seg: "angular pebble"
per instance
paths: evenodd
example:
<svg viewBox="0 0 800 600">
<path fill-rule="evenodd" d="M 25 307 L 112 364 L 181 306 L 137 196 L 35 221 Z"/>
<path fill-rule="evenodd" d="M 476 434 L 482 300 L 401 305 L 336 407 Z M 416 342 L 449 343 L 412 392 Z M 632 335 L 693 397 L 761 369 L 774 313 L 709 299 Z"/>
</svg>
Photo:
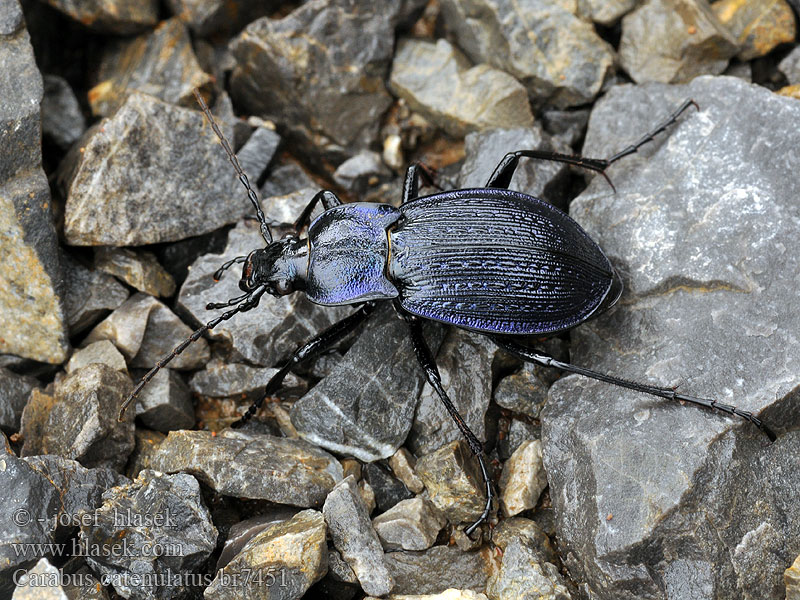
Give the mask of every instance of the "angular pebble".
<svg viewBox="0 0 800 600">
<path fill-rule="evenodd" d="M 501 502 L 504 512 L 508 517 L 515 516 L 521 512 L 535 507 L 542 492 L 547 486 L 547 481 L 542 462 L 542 446 L 540 440 L 526 440 L 512 455 L 504 465 L 499 483 Z"/>
<path fill-rule="evenodd" d="M 109 312 L 119 307 L 130 295 L 129 291 L 112 276 L 97 270 L 90 270 L 67 255 L 63 255 L 62 263 L 65 273 L 65 314 L 69 330 L 71 336 L 81 333 L 93 325 Z"/>
<path fill-rule="evenodd" d="M 416 465 L 416 459 L 406 448 L 400 448 L 389 460 L 389 464 L 395 476 L 413 493 L 418 494 L 424 490 L 424 484 L 415 473 L 414 469 Z"/>
<path fill-rule="evenodd" d="M 492 361 L 497 347 L 483 335 L 454 328 L 450 328 L 439 350 L 436 360 L 444 388 L 462 418 L 479 440 L 486 441 L 486 414 L 491 398 L 491 386 Z M 462 434 L 447 412 L 434 388 L 426 381 L 421 392 L 408 442 L 412 450 L 418 455 L 427 454 L 448 443 L 462 438 Z"/>
<path fill-rule="evenodd" d="M 262 514 L 237 522 L 230 527 L 223 549 L 218 558 L 216 568 L 220 569 L 225 567 L 234 557 L 240 553 L 248 542 L 266 529 L 273 525 L 287 521 L 300 512 L 298 509 L 279 505 L 275 505 Z"/>
<path fill-rule="evenodd" d="M 541 377 L 543 369 L 526 362 L 520 371 L 505 377 L 501 379 L 494 391 L 494 401 L 500 406 L 509 410 L 527 415 L 537 419 L 546 401 L 550 384 Z"/>
<path fill-rule="evenodd" d="M 323 507 L 323 513 L 335 546 L 357 577 L 363 590 L 367 593 L 381 596 L 389 593 L 395 585 L 385 565 L 383 551 L 377 535 L 371 524 L 367 510 L 356 486 L 355 479 L 351 476 L 344 479 L 328 494 Z"/>
<path fill-rule="evenodd" d="M 73 0 L 47 0 L 47 3 L 78 22 L 94 31 L 107 34 L 127 35 L 141 31 L 155 25 L 158 21 L 158 0 L 144 0 L 140 2 L 130 2 L 126 0 L 98 0 L 90 2 L 81 2 Z"/>
<path fill-rule="evenodd" d="M 711 8 L 719 20 L 734 36 L 741 47 L 738 57 L 744 61 L 763 56 L 767 54 L 780 44 L 794 41 L 796 33 L 795 17 L 791 7 L 785 0 L 719 0 L 711 4 Z"/>
<path fill-rule="evenodd" d="M 239 363 L 226 363 L 216 359 L 211 359 L 204 370 L 196 372 L 189 381 L 189 387 L 191 391 L 200 395 L 217 398 L 247 395 L 255 395 L 263 393 L 265 386 L 279 369 L 254 367 Z M 294 387 L 300 385 L 300 381 L 295 375 L 290 373 L 284 380 L 285 387 Z"/>
<path fill-rule="evenodd" d="M 538 556 L 522 540 L 516 539 L 510 542 L 504 550 L 500 569 L 489 578 L 486 589 L 487 595 L 494 600 L 571 600 L 571 596 L 557 567 L 549 562 L 539 562 Z"/>
<path fill-rule="evenodd" d="M 793 563 L 784 573 L 784 583 L 786 590 L 785 600 L 800 600 L 800 556 L 798 556 Z"/>
<path fill-rule="evenodd" d="M 23 573 L 15 573 L 15 578 L 17 585 L 10 600 L 69 600 L 65 590 L 65 584 L 61 582 L 66 580 L 62 571 L 51 564 L 47 558 L 41 558 L 34 566 Z"/>
<path fill-rule="evenodd" d="M 779 63 L 778 68 L 781 73 L 786 77 L 790 85 L 796 85 L 800 84 L 800 46 L 797 46 Z"/>
<path fill-rule="evenodd" d="M 781 597 L 780 575 L 796 556 L 785 544 L 800 537 L 800 505 L 751 501 L 755 498 L 786 498 L 798 495 L 796 390 L 800 377 L 793 366 L 800 358 L 800 341 L 791 333 L 800 329 L 797 312 L 790 308 L 797 293 L 793 274 L 800 271 L 794 247 L 798 232 L 798 160 L 800 103 L 731 77 L 700 77 L 687 86 L 616 86 L 594 108 L 583 152 L 606 157 L 630 140 L 635 140 L 687 98 L 693 98 L 702 109 L 688 111 L 671 130 L 630 160 L 620 161 L 610 172 L 617 193 L 598 179 L 571 206 L 571 212 L 625 274 L 626 294 L 614 311 L 573 331 L 572 361 L 587 368 L 657 385 L 679 385 L 680 391 L 732 404 L 761 416 L 780 433 L 777 445 L 764 447 L 765 438 L 751 423 L 573 377 L 564 377 L 554 384 L 542 415 L 544 459 L 563 557 L 577 551 L 581 560 L 566 560 L 573 578 L 611 597 L 636 588 L 641 596 L 664 593 L 692 597 L 736 597 L 743 589 L 758 590 L 763 598 Z M 697 552 L 687 564 L 679 540 L 691 538 Z M 712 523 L 700 507 L 715 506 Z M 643 549 L 663 548 L 657 559 Z M 742 477 L 730 478 L 733 463 Z"/>
<path fill-rule="evenodd" d="M 53 223 L 50 189 L 42 167 L 40 106 L 43 95 L 42 77 L 37 68 L 28 33 L 16 1 L 4 2 L 4 9 L 10 12 L 8 27 L 0 38 L 0 62 L 3 66 L 0 76 L 0 140 L 0 220 L 0 254 L 4 259 L 4 267 L 0 273 L 0 312 L 3 316 L 3 332 L 0 338 L 0 354 L 12 354 L 57 365 L 67 358 L 69 347 L 65 317 L 62 309 L 63 291 L 56 233 Z"/>
<path fill-rule="evenodd" d="M 254 117 L 249 120 L 258 123 L 245 143 L 237 152 L 240 165 L 251 181 L 258 181 L 270 163 L 279 147 L 281 140 L 280 135 L 272 128 L 265 126 L 261 120 Z"/>
<path fill-rule="evenodd" d="M 167 472 L 188 471 L 220 494 L 249 499 L 265 499 L 277 503 L 303 507 L 316 507 L 321 505 L 328 494 L 342 477 L 341 465 L 329 454 L 303 441 L 231 430 L 225 430 L 214 436 L 208 431 L 172 431 L 160 446 L 156 455 L 151 460 L 152 468 Z"/>
<path fill-rule="evenodd" d="M 102 247 L 95 250 L 95 269 L 108 273 L 124 281 L 133 287 L 152 296 L 165 297 L 171 296 L 175 290 L 175 283 L 172 277 L 158 262 L 154 254 L 146 251 L 137 252 L 123 248 L 116 248 Z"/>
<path fill-rule="evenodd" d="M 514 540 L 521 540 L 538 555 L 541 562 L 549 562 L 556 563 L 557 555 L 549 537 L 535 521 L 520 517 L 512 517 L 502 520 L 494 530 L 492 540 L 498 548 L 504 551 Z"/>
<path fill-rule="evenodd" d="M 142 424 L 150 429 L 166 433 L 173 430 L 186 429 L 193 427 L 195 423 L 195 413 L 191 398 L 191 392 L 177 372 L 171 369 L 165 368 L 158 372 L 138 395 L 135 406 L 136 416 Z"/>
<path fill-rule="evenodd" d="M 179 240 L 209 232 L 251 213 L 252 209 L 219 142 L 199 111 L 178 107 L 141 93 L 132 93 L 119 110 L 90 129 L 62 163 L 60 181 L 67 197 L 64 228 L 67 242 L 72 245 L 140 245 Z M 223 120 L 220 126 L 229 138 L 230 130 Z"/>
<path fill-rule="evenodd" d="M 82 524 L 79 540 L 87 562 L 95 572 L 108 579 L 116 592 L 125 598 L 146 600 L 155 597 L 167 600 L 185 596 L 190 588 L 188 575 L 198 570 L 215 548 L 218 534 L 203 500 L 197 480 L 188 474 L 167 475 L 146 469 L 132 483 L 111 489 L 103 495 L 104 504 L 94 512 L 94 518 L 90 524 Z M 108 552 L 98 552 L 95 548 L 107 548 Z"/>
<path fill-rule="evenodd" d="M 154 30 L 133 38 L 118 40 L 106 46 L 98 67 L 96 77 L 97 84 L 88 92 L 88 99 L 94 116 L 110 116 L 121 106 L 132 91 L 137 90 L 172 104 L 193 108 L 198 106 L 192 91 L 197 89 L 207 93 L 211 91 L 213 78 L 201 69 L 194 53 L 188 31 L 179 18 L 173 18 L 161 22 Z"/>
<path fill-rule="evenodd" d="M 171 12 L 187 23 L 196 35 L 200 37 L 208 37 L 212 34 L 230 34 L 240 30 L 249 23 L 274 11 L 280 3 L 273 1 L 210 0 L 199 2 L 195 0 L 166 0 Z"/>
<path fill-rule="evenodd" d="M 33 377 L 17 374 L 4 368 L 0 368 L 0 428 L 9 431 L 18 431 L 20 427 L 20 421 L 24 408 L 27 403 L 32 390 L 41 386 L 40 382 Z"/>
<path fill-rule="evenodd" d="M 237 362 L 244 361 L 258 365 L 272 367 L 286 357 L 300 345 L 353 311 L 352 307 L 319 307 L 309 302 L 301 292 L 281 297 L 265 296 L 257 308 L 247 312 L 238 314 L 230 320 L 222 322 L 207 335 L 212 339 L 225 342 L 233 351 L 231 359 Z M 237 283 L 241 276 L 241 267 L 230 269 L 216 285 L 211 275 L 226 261 L 237 256 L 245 256 L 255 249 L 264 247 L 264 241 L 260 234 L 257 223 L 243 221 L 230 231 L 226 248 L 222 255 L 206 254 L 194 262 L 179 293 L 178 304 L 179 309 L 187 312 L 199 323 L 205 323 L 222 312 L 222 310 L 206 311 L 205 306 L 210 302 L 218 302 L 242 295 Z"/>
<path fill-rule="evenodd" d="M 225 567 L 218 571 L 216 577 L 204 592 L 206 600 L 249 599 L 278 600 L 296 600 L 303 596 L 309 587 L 324 576 L 328 568 L 328 551 L 326 541 L 326 524 L 321 513 L 314 510 L 303 510 L 288 520 L 270 526 L 250 540 L 241 551 Z M 240 582 L 234 586 L 230 584 L 234 581 Z"/>
<path fill-rule="evenodd" d="M 474 0 L 467 2 L 444 0 L 441 4 L 442 15 L 447 27 L 453 30 L 456 41 L 474 63 L 486 63 L 511 75 L 523 84 L 534 102 L 540 104 L 547 103 L 562 108 L 588 103 L 597 95 L 614 61 L 613 49 L 598 36 L 591 23 L 576 16 L 577 3 L 564 3 L 545 0 L 528 0 L 522 3 L 511 0 Z"/>
<path fill-rule="evenodd" d="M 420 552 L 408 551 L 386 553 L 385 560 L 390 572 L 396 583 L 393 591 L 397 594 L 438 594 L 449 588 L 467 589 L 478 592 L 485 590 L 493 552 L 487 548 L 477 552 L 463 552 L 455 546 L 436 546 Z"/>
<path fill-rule="evenodd" d="M 442 38 L 435 43 L 425 40 L 403 39 L 399 42 L 393 65 L 390 82 L 393 92 L 408 103 L 409 107 L 456 137 L 461 137 L 472 131 L 501 127 L 508 128 L 531 126 L 533 119 L 526 90 L 520 83 L 507 73 L 483 64 L 471 67 L 468 60 Z"/>
<path fill-rule="evenodd" d="M 385 466 L 378 462 L 373 462 L 365 465 L 363 469 L 364 481 L 368 483 L 373 493 L 377 508 L 381 511 L 386 511 L 402 500 L 412 498 L 414 494 L 399 479 L 393 476 Z"/>
<path fill-rule="evenodd" d="M 320 152 L 344 158 L 376 142 L 381 116 L 393 101 L 383 85 L 392 57 L 394 41 L 393 22 L 399 3 L 387 0 L 353 4 L 350 0 L 313 0 L 303 4 L 283 19 L 262 18 L 250 24 L 230 45 L 236 64 L 231 77 L 231 93 L 236 103 L 250 113 L 274 120 L 287 130 L 287 134 L 314 152 Z"/>
<path fill-rule="evenodd" d="M 622 66 L 636 83 L 655 81 L 667 83 L 683 83 L 703 74 L 717 74 L 724 71 L 730 58 L 737 54 L 739 47 L 734 37 L 717 19 L 707 4 L 693 0 L 650 0 L 622 19 L 622 35 L 619 48 L 619 57 Z"/>
<path fill-rule="evenodd" d="M 124 355 L 132 367 L 149 368 L 166 355 L 176 346 L 191 335 L 192 330 L 163 304 L 151 296 L 139 292 L 132 296 L 108 317 L 94 328 L 84 340 L 84 345 L 103 340 L 110 340 Z M 209 356 L 208 342 L 200 338 L 169 363 L 169 367 L 175 369 L 190 369 L 199 367 L 207 361 Z"/>
<path fill-rule="evenodd" d="M 90 343 L 87 347 L 75 350 L 73 354 L 65 367 L 65 372 L 70 373 L 84 367 L 90 364 L 97 363 L 105 364 L 115 370 L 127 373 L 127 367 L 124 356 L 117 349 L 111 341 L 107 340 Z"/>
<path fill-rule="evenodd" d="M 424 483 L 430 499 L 437 508 L 445 514 L 450 522 L 454 524 L 476 519 L 481 515 L 485 505 L 485 490 L 478 464 L 465 442 L 459 440 L 448 444 L 434 452 L 419 458 L 415 470 Z"/>
<path fill-rule="evenodd" d="M 134 446 L 132 414 L 127 413 L 123 422 L 117 420 L 121 403 L 132 388 L 132 382 L 128 376 L 104 364 L 93 363 L 71 373 L 56 383 L 54 395 L 34 392 L 22 415 L 23 456 L 42 454 L 52 454 L 77 460 L 87 467 L 108 467 L 118 471 L 122 470 Z"/>
<path fill-rule="evenodd" d="M 62 77 L 55 75 L 43 75 L 44 93 L 41 106 L 42 130 L 43 135 L 48 137 L 64 150 L 68 149 L 86 130 L 86 121 L 74 92 L 67 81 Z"/>
<path fill-rule="evenodd" d="M 388 306 L 376 311 L 362 334 L 330 374 L 293 405 L 291 412 L 292 421 L 301 437 L 329 450 L 350 455 L 367 462 L 390 457 L 404 443 L 409 431 L 418 397 L 423 385 L 424 375 L 416 359 L 409 338 L 408 327 Z M 434 353 L 438 347 L 442 333 L 440 327 L 425 328 L 427 342 Z"/>
<path fill-rule="evenodd" d="M 373 526 L 386 550 L 425 550 L 434 544 L 442 528 L 446 524 L 446 520 L 430 501 L 421 497 L 403 500 L 373 520 Z"/>
<path fill-rule="evenodd" d="M 592 21 L 605 26 L 610 26 L 614 24 L 626 14 L 635 8 L 641 2 L 638 0 L 588 0 L 589 12 Z"/>
</svg>

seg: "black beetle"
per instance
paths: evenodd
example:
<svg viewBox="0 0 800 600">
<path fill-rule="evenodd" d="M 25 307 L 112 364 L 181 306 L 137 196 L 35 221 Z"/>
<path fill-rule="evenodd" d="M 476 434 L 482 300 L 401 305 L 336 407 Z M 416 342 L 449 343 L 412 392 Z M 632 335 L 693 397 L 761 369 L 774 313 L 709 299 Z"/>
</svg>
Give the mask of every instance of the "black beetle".
<svg viewBox="0 0 800 600">
<path fill-rule="evenodd" d="M 392 300 L 397 311 L 408 324 L 413 347 L 424 372 L 479 461 L 487 496 L 483 514 L 464 531 L 469 535 L 489 516 L 494 494 L 479 441 L 464 422 L 442 386 L 434 358 L 422 335 L 422 319 L 431 319 L 485 334 L 503 349 L 527 361 L 553 367 L 659 397 L 686 402 L 744 418 L 763 430 L 772 441 L 776 436 L 757 416 L 727 404 L 678 393 L 673 389 L 632 382 L 556 360 L 522 345 L 513 336 L 534 334 L 540 336 L 564 332 L 608 310 L 618 301 L 623 287 L 618 274 L 598 245 L 566 213 L 539 199 L 507 188 L 521 157 L 562 162 L 595 171 L 607 178 L 605 170 L 614 162 L 633 153 L 677 120 L 695 101 L 687 100 L 652 131 L 609 159 L 593 159 L 541 151 L 521 150 L 507 154 L 495 169 L 484 188 L 450 190 L 418 198 L 420 180 L 432 185 L 431 174 L 419 163 L 407 168 L 400 208 L 378 203 L 343 203 L 328 189 L 316 194 L 294 224 L 295 234 L 274 242 L 257 197 L 230 146 L 219 129 L 203 99 L 194 93 L 229 157 L 255 209 L 266 246 L 223 264 L 215 274 L 216 280 L 233 264 L 244 263 L 240 286 L 244 294 L 225 303 L 209 303 L 207 309 L 234 307 L 200 328 L 148 371 L 123 404 L 119 417 L 153 375 L 201 335 L 236 314 L 256 307 L 264 294 L 279 296 L 303 290 L 311 301 L 321 305 L 361 305 L 355 312 L 297 349 L 266 387 L 265 393 L 233 426 L 239 426 L 253 416 L 265 399 L 277 391 L 293 365 L 326 351 L 369 317 L 379 300 Z M 311 223 L 310 214 L 320 201 L 326 211 Z M 307 239 L 299 236 L 308 225 Z"/>
</svg>

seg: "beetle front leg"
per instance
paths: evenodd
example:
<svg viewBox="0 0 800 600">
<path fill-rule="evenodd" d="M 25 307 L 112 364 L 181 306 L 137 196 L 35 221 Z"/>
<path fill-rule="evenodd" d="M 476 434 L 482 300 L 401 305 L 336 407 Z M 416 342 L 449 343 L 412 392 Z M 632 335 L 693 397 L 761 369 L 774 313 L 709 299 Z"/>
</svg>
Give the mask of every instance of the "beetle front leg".
<svg viewBox="0 0 800 600">
<path fill-rule="evenodd" d="M 434 180 L 434 176 L 431 168 L 418 161 L 408 167 L 406 173 L 403 186 L 402 205 L 418 197 L 418 193 L 420 185 L 420 180 L 426 185 L 434 187 L 441 190 Z"/>
<path fill-rule="evenodd" d="M 484 459 L 482 444 L 470 429 L 455 407 L 442 386 L 440 375 L 433 356 L 423 336 L 422 323 L 419 318 L 401 310 L 400 313 L 409 326 L 412 344 L 417 358 L 427 377 L 428 381 L 438 394 L 446 409 L 466 440 L 470 449 L 477 459 L 480 467 L 487 498 L 484 509 L 480 517 L 464 530 L 469 537 L 480 524 L 488 519 L 495 496 L 493 488 Z"/>
<path fill-rule="evenodd" d="M 231 425 L 232 428 L 239 428 L 252 418 L 262 405 L 265 399 L 275 394 L 280 388 L 286 376 L 290 370 L 303 361 L 319 356 L 328 350 L 370 317 L 377 303 L 373 301 L 364 304 L 354 313 L 335 323 L 318 335 L 296 349 L 280 370 L 271 377 L 262 396 L 251 405 L 242 417 Z"/>
</svg>

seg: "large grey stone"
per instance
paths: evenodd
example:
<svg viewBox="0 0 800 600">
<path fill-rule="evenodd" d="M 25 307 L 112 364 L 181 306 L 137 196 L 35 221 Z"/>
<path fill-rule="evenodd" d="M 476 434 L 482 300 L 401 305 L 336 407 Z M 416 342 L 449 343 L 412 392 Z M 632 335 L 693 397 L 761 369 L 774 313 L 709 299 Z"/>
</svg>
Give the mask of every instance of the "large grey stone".
<svg viewBox="0 0 800 600">
<path fill-rule="evenodd" d="M 699 599 L 723 597 L 781 599 L 780 575 L 800 550 L 797 446 L 798 410 L 800 340 L 795 334 L 800 328 L 796 302 L 798 255 L 793 250 L 800 229 L 798 159 L 800 104 L 736 79 L 702 77 L 685 86 L 613 87 L 592 113 L 584 154 L 605 157 L 637 138 L 684 99 L 694 97 L 702 111 L 689 110 L 669 132 L 609 169 L 616 193 L 600 177 L 572 204 L 572 213 L 605 250 L 622 274 L 627 288 L 617 309 L 574 330 L 572 362 L 627 378 L 680 388 L 682 392 L 717 399 L 760 414 L 781 436 L 773 446 L 764 447 L 765 437 L 751 424 L 738 419 L 637 394 L 578 377 L 561 378 L 551 389 L 549 402 L 542 416 L 545 466 L 558 522 L 558 538 L 572 576 L 598 598 L 642 598 Z"/>
</svg>

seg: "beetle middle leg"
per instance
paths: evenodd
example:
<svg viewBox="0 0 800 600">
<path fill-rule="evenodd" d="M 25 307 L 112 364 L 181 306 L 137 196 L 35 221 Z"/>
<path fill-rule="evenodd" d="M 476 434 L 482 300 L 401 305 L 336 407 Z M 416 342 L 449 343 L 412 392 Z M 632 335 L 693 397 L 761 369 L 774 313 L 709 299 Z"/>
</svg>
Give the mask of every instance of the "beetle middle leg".
<svg viewBox="0 0 800 600">
<path fill-rule="evenodd" d="M 740 417 L 750 422 L 763 431 L 770 441 L 775 441 L 776 435 L 765 423 L 750 412 L 739 409 L 734 406 L 718 402 L 714 400 L 696 397 L 676 392 L 674 388 L 659 387 L 623 379 L 560 361 L 525 347 L 512 339 L 495 336 L 490 338 L 502 349 L 526 361 L 549 367 L 557 368 L 570 373 L 577 374 L 636 391 L 666 399 L 689 403 L 694 405 L 713 410 L 717 410 L 730 415 Z"/>
<path fill-rule="evenodd" d="M 519 159 L 523 157 L 564 163 L 595 171 L 602 174 L 611 187 L 615 189 L 605 172 L 610 165 L 622 158 L 638 151 L 640 147 L 653 140 L 655 136 L 664 131 L 672 124 L 676 122 L 680 115 L 691 106 L 700 109 L 694 100 L 689 99 L 684 102 L 665 119 L 635 143 L 628 146 L 607 159 L 588 158 L 576 155 L 567 155 L 549 151 L 529 150 L 520 150 L 506 154 L 497 166 L 488 181 L 485 187 L 507 189 L 519 163 Z"/>
<path fill-rule="evenodd" d="M 370 317 L 376 307 L 376 302 L 372 301 L 364 304 L 355 312 L 347 317 L 335 323 L 321 333 L 297 348 L 279 371 L 273 375 L 267 384 L 261 397 L 253 403 L 242 417 L 231 425 L 232 429 L 240 427 L 253 417 L 265 400 L 279 390 L 288 372 L 301 362 L 321 355 L 342 339 Z"/>
<path fill-rule="evenodd" d="M 493 487 L 489 477 L 483 454 L 483 445 L 470 429 L 455 407 L 441 384 L 441 378 L 434 358 L 423 336 L 421 319 L 409 313 L 397 306 L 398 311 L 408 324 L 410 331 L 412 344 L 417 358 L 427 377 L 428 381 L 438 394 L 446 409 L 466 440 L 470 449 L 478 461 L 487 496 L 485 507 L 479 518 L 463 531 L 469 536 L 476 530 L 479 525 L 487 520 L 495 497 Z"/>
</svg>

